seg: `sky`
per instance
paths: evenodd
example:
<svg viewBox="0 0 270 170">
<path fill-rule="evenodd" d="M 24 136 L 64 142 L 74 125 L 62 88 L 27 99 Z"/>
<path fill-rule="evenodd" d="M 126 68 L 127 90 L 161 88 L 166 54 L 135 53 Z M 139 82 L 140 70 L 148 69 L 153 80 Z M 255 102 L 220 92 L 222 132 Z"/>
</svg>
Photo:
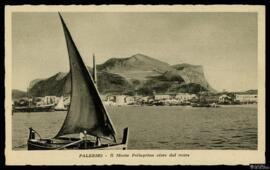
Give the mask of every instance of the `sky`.
<svg viewBox="0 0 270 170">
<path fill-rule="evenodd" d="M 186 63 L 203 66 L 206 79 L 213 88 L 219 91 L 225 90 L 230 91 L 242 91 L 252 89 L 257 89 L 257 13 L 224 13 L 166 12 L 124 12 L 120 13 L 114 12 L 86 12 L 82 13 L 70 12 L 71 13 L 63 12 L 62 15 L 68 27 L 80 53 L 83 59 L 87 65 L 92 66 L 92 55 L 95 54 L 97 64 L 101 64 L 110 58 L 118 58 L 129 57 L 135 54 L 140 53 L 168 63 L 172 65 L 182 63 Z M 26 90 L 30 82 L 35 79 L 43 78 L 47 78 L 59 72 L 69 72 L 69 66 L 68 55 L 62 27 L 58 14 L 53 12 L 16 12 L 12 14 L 12 89 Z"/>
</svg>

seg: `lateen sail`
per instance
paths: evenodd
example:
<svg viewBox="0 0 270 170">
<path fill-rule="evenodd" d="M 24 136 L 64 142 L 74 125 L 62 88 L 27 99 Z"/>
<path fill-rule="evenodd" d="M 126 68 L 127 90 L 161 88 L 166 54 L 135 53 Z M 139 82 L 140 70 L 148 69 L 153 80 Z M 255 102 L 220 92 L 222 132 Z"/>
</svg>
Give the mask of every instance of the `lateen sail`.
<svg viewBox="0 0 270 170">
<path fill-rule="evenodd" d="M 70 107 L 67 114 L 66 118 L 60 130 L 56 136 L 57 137 L 67 134 L 71 134 L 83 132 L 86 129 L 87 133 L 95 136 L 109 138 L 115 140 L 115 131 L 110 119 L 102 102 L 98 92 L 91 75 L 89 73 L 80 55 L 64 21 L 60 14 L 59 14 L 62 24 L 65 36 L 69 56 L 70 64 L 71 82 L 72 90 Z"/>
</svg>

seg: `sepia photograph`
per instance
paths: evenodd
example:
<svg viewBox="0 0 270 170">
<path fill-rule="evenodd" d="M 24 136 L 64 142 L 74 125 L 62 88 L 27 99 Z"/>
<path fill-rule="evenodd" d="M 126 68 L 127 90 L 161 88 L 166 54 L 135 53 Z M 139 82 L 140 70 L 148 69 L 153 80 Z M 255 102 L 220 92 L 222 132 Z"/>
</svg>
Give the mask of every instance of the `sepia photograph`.
<svg viewBox="0 0 270 170">
<path fill-rule="evenodd" d="M 249 152 L 258 158 L 253 163 L 263 161 L 264 153 L 264 83 L 263 22 L 264 8 L 256 6 L 240 6 L 239 10 L 233 6 L 223 9 L 218 7 L 193 6 L 189 8 L 184 6 L 164 6 L 122 6 L 118 7 L 112 6 L 67 7 L 63 6 L 44 7 L 29 6 L 6 7 L 6 26 L 10 26 L 6 32 L 6 88 L 6 118 L 7 144 L 6 153 L 12 161 L 16 154 L 49 154 L 48 150 L 53 153 L 75 153 L 81 157 L 91 157 L 91 153 L 95 153 L 97 157 L 116 157 L 130 159 L 134 157 L 168 157 L 181 157 L 181 151 L 221 152 Z M 114 155 L 115 150 L 126 150 Z M 173 159 L 181 165 L 181 160 Z M 108 153 L 98 150 L 109 150 Z"/>
</svg>

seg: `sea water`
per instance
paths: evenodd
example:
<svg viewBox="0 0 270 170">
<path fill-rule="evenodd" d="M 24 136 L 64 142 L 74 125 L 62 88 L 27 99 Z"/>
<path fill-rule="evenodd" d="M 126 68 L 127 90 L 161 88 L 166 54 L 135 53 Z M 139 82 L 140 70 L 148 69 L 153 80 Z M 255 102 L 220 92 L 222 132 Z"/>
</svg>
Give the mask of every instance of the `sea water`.
<svg viewBox="0 0 270 170">
<path fill-rule="evenodd" d="M 178 106 L 123 106 L 119 107 L 115 106 L 107 106 L 107 110 L 117 132 L 117 139 L 121 141 L 123 128 L 129 127 L 129 138 L 128 149 L 135 149 L 139 150 L 156 149 L 191 150 L 214 149 L 231 149 L 242 150 L 257 149 L 257 108 L 255 104 L 253 107 L 239 106 L 231 106 L 216 108 L 198 108 Z M 66 111 L 59 111 L 55 112 L 43 112 L 23 113 L 17 112 L 12 115 L 12 146 L 14 150 L 26 149 L 26 143 L 29 133 L 28 128 L 32 126 L 42 137 L 47 138 L 54 137 L 61 127 L 66 115 Z"/>
</svg>

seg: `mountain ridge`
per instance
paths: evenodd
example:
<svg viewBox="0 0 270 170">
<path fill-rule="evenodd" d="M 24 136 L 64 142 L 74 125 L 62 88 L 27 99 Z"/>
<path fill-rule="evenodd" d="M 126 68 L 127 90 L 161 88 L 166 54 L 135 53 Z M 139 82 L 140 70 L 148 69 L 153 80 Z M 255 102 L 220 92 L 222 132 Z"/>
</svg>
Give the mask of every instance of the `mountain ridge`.
<svg viewBox="0 0 270 170">
<path fill-rule="evenodd" d="M 22 98 L 27 97 L 27 93 L 25 91 L 17 89 L 12 89 L 12 99 L 18 99 Z"/>
<path fill-rule="evenodd" d="M 197 93 L 200 90 L 215 91 L 208 83 L 204 75 L 203 67 L 199 65 L 193 65 L 185 63 L 173 65 L 163 62 L 143 54 L 138 53 L 130 57 L 122 58 L 111 58 L 102 64 L 97 65 L 97 70 L 98 88 L 101 94 L 129 94 L 140 93 L 144 95 L 149 94 L 155 91 L 159 93 L 184 92 L 193 89 L 197 89 L 193 92 Z M 46 79 L 41 80 L 37 79 L 30 83 L 32 87 L 28 90 L 33 96 L 54 95 L 58 95 L 70 93 L 70 77 L 69 73 L 60 72 Z M 89 73 L 92 73 L 92 68 L 88 66 Z"/>
</svg>

